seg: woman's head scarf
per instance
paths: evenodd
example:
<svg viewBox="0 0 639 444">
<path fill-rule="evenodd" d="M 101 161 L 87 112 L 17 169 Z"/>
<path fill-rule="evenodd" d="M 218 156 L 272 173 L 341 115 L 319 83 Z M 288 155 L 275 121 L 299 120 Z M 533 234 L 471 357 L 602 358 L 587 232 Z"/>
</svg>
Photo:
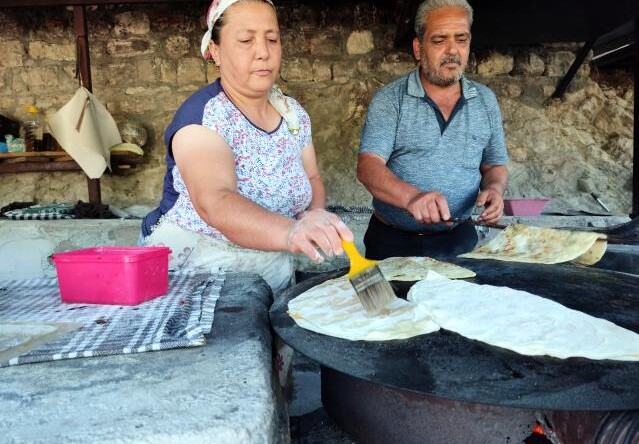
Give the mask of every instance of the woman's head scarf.
<svg viewBox="0 0 639 444">
<path fill-rule="evenodd" d="M 223 14 L 225 10 L 240 0 L 213 0 L 207 12 L 206 19 L 208 28 L 202 39 L 201 48 L 201 53 L 204 58 L 208 59 L 212 57 L 209 50 L 209 46 L 212 36 L 212 32 L 215 24 Z M 271 0 L 262 0 L 265 1 L 274 6 Z"/>
<path fill-rule="evenodd" d="M 291 134 L 299 134 L 299 119 L 297 115 L 290 105 L 288 99 L 277 85 L 273 85 L 268 96 L 268 100 L 277 112 L 282 116 L 286 123 Z M 210 43 L 214 26 L 226 9 L 242 0 L 214 0 L 211 4 L 207 12 L 207 24 L 208 28 L 202 39 L 201 50 L 202 56 L 207 59 L 213 58 L 208 48 Z M 271 0 L 262 0 L 264 1 L 274 6 Z"/>
</svg>

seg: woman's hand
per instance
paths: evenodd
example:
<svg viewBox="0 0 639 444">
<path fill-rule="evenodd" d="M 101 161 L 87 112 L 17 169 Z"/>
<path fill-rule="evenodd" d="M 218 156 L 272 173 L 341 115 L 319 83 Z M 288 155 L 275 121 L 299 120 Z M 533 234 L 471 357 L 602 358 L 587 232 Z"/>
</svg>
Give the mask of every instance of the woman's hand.
<svg viewBox="0 0 639 444">
<path fill-rule="evenodd" d="M 312 209 L 299 214 L 298 219 L 291 226 L 288 232 L 287 239 L 287 245 L 288 251 L 297 254 L 301 253 L 304 254 L 317 263 L 321 263 L 324 259 L 320 251 L 321 250 L 325 256 L 330 256 L 343 254 L 343 249 L 341 245 L 341 239 L 353 241 L 353 233 L 338 216 L 323 209 Z"/>
</svg>

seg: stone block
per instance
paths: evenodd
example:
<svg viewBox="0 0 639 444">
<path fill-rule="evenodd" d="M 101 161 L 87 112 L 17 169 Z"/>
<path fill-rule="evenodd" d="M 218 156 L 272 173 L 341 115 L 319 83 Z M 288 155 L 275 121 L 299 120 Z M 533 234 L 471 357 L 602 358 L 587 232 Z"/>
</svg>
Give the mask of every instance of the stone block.
<svg viewBox="0 0 639 444">
<path fill-rule="evenodd" d="M 0 29 L 2 29 L 2 36 L 7 39 L 12 38 L 16 38 L 20 36 L 21 31 L 18 27 L 17 21 L 8 12 L 13 11 L 10 9 L 5 9 L 3 13 L 3 10 L 0 10 Z"/>
<path fill-rule="evenodd" d="M 76 47 L 74 43 L 64 44 L 53 44 L 42 41 L 37 41 L 33 42 L 30 42 L 28 46 L 28 51 L 29 57 L 38 60 L 47 59 L 45 60 L 68 61 L 75 61 L 76 57 Z"/>
<path fill-rule="evenodd" d="M 375 53 L 370 53 L 358 57 L 357 62 L 357 69 L 360 73 L 365 74 L 370 74 L 378 71 L 382 60 L 382 55 Z"/>
<path fill-rule="evenodd" d="M 338 61 L 333 63 L 332 65 L 333 81 L 340 83 L 345 83 L 356 78 L 356 75 L 355 75 L 357 67 L 352 61 Z"/>
<path fill-rule="evenodd" d="M 130 38 L 126 39 L 118 39 L 108 40 L 106 48 L 107 54 L 116 57 L 129 57 L 153 53 L 153 49 L 151 43 L 147 40 L 140 38 Z"/>
<path fill-rule="evenodd" d="M 299 4 L 298 2 L 297 6 L 291 9 L 289 15 L 289 19 L 286 24 L 291 28 L 306 30 L 311 30 L 316 29 L 319 21 L 319 9 L 307 4 Z"/>
<path fill-rule="evenodd" d="M 157 57 L 152 59 L 144 59 L 136 61 L 137 83 L 149 83 L 158 81 L 164 83 L 170 83 L 175 84 L 177 81 L 177 70 L 174 62 L 160 57 Z"/>
<path fill-rule="evenodd" d="M 155 60 L 149 59 L 142 59 L 135 61 L 137 77 L 138 79 L 142 79 L 146 82 L 151 82 L 157 79 L 157 69 L 156 65 Z"/>
<path fill-rule="evenodd" d="M 288 29 L 283 31 L 281 39 L 282 43 L 282 52 L 285 58 L 294 55 L 308 52 L 310 47 L 310 41 L 307 33 L 298 29 Z"/>
<path fill-rule="evenodd" d="M 514 62 L 513 56 L 496 52 L 491 52 L 478 61 L 477 68 L 477 74 L 483 76 L 489 76 L 507 75 L 513 70 Z"/>
<path fill-rule="evenodd" d="M 177 77 L 178 85 L 184 85 L 197 83 L 198 84 L 202 84 L 205 79 L 205 62 L 200 58 L 196 58 L 185 58 L 179 61 L 177 67 Z"/>
<path fill-rule="evenodd" d="M 402 52 L 395 52 L 384 57 L 381 63 L 381 69 L 395 76 L 401 75 L 415 69 L 417 65 L 417 63 L 413 56 Z"/>
<path fill-rule="evenodd" d="M 23 66 L 24 51 L 22 44 L 19 40 L 10 40 L 8 41 L 1 41 L 0 44 L 3 54 L 0 58 L 0 67 L 19 67 Z"/>
<path fill-rule="evenodd" d="M 535 52 L 525 52 L 517 54 L 514 61 L 514 73 L 519 75 L 530 76 L 540 76 L 544 73 L 546 65 L 542 57 Z"/>
<path fill-rule="evenodd" d="M 25 85 L 28 85 L 29 89 L 35 89 L 43 87 L 49 87 L 52 85 L 58 85 L 58 80 L 59 70 L 55 67 L 39 67 L 36 66 L 21 70 L 14 74 L 14 86 L 17 79 Z"/>
<path fill-rule="evenodd" d="M 310 60 L 306 58 L 299 58 L 296 57 L 283 60 L 283 61 L 280 73 L 281 78 L 285 81 L 300 82 L 308 82 L 313 80 L 313 68 Z"/>
<path fill-rule="evenodd" d="M 101 81 L 101 83 L 112 86 L 129 85 L 134 79 L 137 69 L 136 65 L 127 61 L 121 61 L 102 65 L 100 70 L 95 70 L 94 77 L 98 77 Z"/>
<path fill-rule="evenodd" d="M 495 89 L 495 93 L 499 96 L 513 99 L 518 97 L 522 95 L 523 90 L 523 86 L 520 81 L 514 80 L 516 81 L 508 81 L 501 84 Z"/>
<path fill-rule="evenodd" d="M 313 81 L 317 82 L 326 81 L 330 81 L 332 77 L 332 72 L 330 63 L 325 61 L 317 59 L 313 61 L 312 67 L 313 77 Z"/>
<path fill-rule="evenodd" d="M 149 33 L 150 29 L 150 21 L 148 16 L 146 13 L 139 11 L 128 11 L 126 12 L 115 15 L 115 24 L 113 28 L 114 34 L 118 37 L 125 37 L 131 35 L 144 35 Z"/>
<path fill-rule="evenodd" d="M 326 55 L 333 56 L 340 54 L 342 52 L 339 38 L 332 33 L 322 32 L 310 38 L 310 51 L 311 55 L 318 56 Z"/>
<path fill-rule="evenodd" d="M 184 36 L 171 36 L 166 39 L 165 43 L 165 47 L 168 55 L 176 58 L 184 56 L 191 52 L 191 44 L 188 38 Z"/>
<path fill-rule="evenodd" d="M 44 17 L 41 25 L 35 27 L 30 30 L 33 40 L 43 40 L 49 42 L 56 41 L 59 39 L 74 40 L 73 29 L 68 24 L 68 19 L 64 16 L 50 16 L 48 17 Z"/>
<path fill-rule="evenodd" d="M 569 68 L 572 64 L 575 58 L 575 54 L 569 51 L 555 51 L 547 53 L 547 59 L 545 75 L 551 77 L 563 77 L 567 72 Z"/>
<path fill-rule="evenodd" d="M 167 59 L 160 58 L 156 58 L 154 61 L 154 65 L 158 73 L 158 77 L 160 82 L 164 83 L 177 84 L 177 64 L 174 62 Z"/>
<path fill-rule="evenodd" d="M 371 52 L 375 48 L 373 36 L 372 32 L 369 30 L 362 31 L 352 31 L 347 40 L 346 46 L 346 50 L 347 54 L 351 55 L 364 54 Z"/>
</svg>

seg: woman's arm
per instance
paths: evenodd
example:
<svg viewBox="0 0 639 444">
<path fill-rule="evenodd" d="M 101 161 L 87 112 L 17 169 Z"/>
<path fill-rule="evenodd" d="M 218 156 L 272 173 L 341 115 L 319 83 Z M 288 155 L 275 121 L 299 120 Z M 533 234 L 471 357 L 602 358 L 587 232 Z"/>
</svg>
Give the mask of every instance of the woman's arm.
<svg viewBox="0 0 639 444">
<path fill-rule="evenodd" d="M 301 158 L 303 166 L 311 185 L 312 193 L 312 199 L 308 209 L 310 210 L 318 208 L 324 209 L 326 205 L 326 195 L 325 190 L 317 163 L 316 156 L 313 144 L 311 143 L 303 149 Z"/>
<path fill-rule="evenodd" d="M 352 238 L 352 233 L 337 216 L 307 219 L 298 221 L 270 212 L 237 192 L 236 174 L 233 153 L 222 137 L 205 127 L 198 125 L 189 125 L 178 131 L 173 138 L 172 147 L 176 164 L 185 183 L 193 206 L 203 220 L 220 231 L 231 241 L 242 247 L 270 251 L 288 251 L 305 254 L 314 260 L 318 260 L 317 246 L 326 254 L 342 253 L 340 237 Z"/>
</svg>

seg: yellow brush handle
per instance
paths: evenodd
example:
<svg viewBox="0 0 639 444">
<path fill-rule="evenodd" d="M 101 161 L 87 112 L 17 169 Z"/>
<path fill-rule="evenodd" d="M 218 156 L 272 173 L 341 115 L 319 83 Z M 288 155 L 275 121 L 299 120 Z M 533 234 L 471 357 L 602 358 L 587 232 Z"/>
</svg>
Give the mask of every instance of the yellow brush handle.
<svg viewBox="0 0 639 444">
<path fill-rule="evenodd" d="M 349 279 L 374 266 L 378 263 L 367 259 L 361 256 L 357 250 L 354 242 L 342 240 L 342 245 L 350 261 L 350 269 L 348 273 Z"/>
</svg>

